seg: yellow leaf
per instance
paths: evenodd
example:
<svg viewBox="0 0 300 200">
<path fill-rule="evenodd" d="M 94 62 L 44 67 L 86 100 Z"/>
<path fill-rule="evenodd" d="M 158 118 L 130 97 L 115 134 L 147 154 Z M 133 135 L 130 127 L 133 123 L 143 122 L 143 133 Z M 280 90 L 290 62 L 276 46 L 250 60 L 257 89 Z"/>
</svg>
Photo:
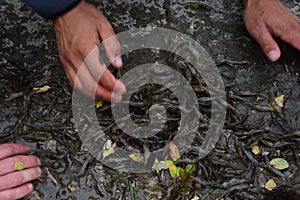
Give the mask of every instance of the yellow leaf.
<svg viewBox="0 0 300 200">
<path fill-rule="evenodd" d="M 100 108 L 103 107 L 103 101 L 99 100 L 97 101 L 96 102 L 96 108 Z"/>
<path fill-rule="evenodd" d="M 181 167 L 177 167 L 174 163 L 173 161 L 167 160 L 166 162 L 166 166 L 169 170 L 170 174 L 173 178 L 177 178 L 181 176 L 179 175 L 184 171 Z"/>
<path fill-rule="evenodd" d="M 285 169 L 289 167 L 289 164 L 285 159 L 281 158 L 275 158 L 276 159 L 272 159 L 270 162 L 271 165 L 275 168 L 280 170 Z"/>
<path fill-rule="evenodd" d="M 275 188 L 276 188 L 276 184 L 273 179 L 271 179 L 265 184 L 265 188 L 269 190 L 271 190 Z"/>
<path fill-rule="evenodd" d="M 167 160 L 165 161 L 166 167 L 167 168 L 170 170 L 175 170 L 173 169 L 177 168 L 173 161 Z"/>
<path fill-rule="evenodd" d="M 260 151 L 259 146 L 255 145 L 253 146 L 252 147 L 252 151 L 254 155 L 256 155 L 260 154 Z"/>
<path fill-rule="evenodd" d="M 180 157 L 180 155 L 178 147 L 172 142 L 171 141 L 168 145 L 170 152 L 170 156 L 172 157 L 173 161 L 177 161 Z"/>
<path fill-rule="evenodd" d="M 15 162 L 13 167 L 15 170 L 19 170 L 19 171 L 24 169 L 24 163 L 22 162 Z"/>
<path fill-rule="evenodd" d="M 134 154 L 130 154 L 129 157 L 133 160 L 140 163 L 144 163 L 144 158 L 141 156 L 139 156 L 133 153 Z"/>
<path fill-rule="evenodd" d="M 284 96 L 286 95 L 281 95 L 279 96 L 274 98 L 275 103 L 280 107 L 283 107 L 284 101 Z"/>
<path fill-rule="evenodd" d="M 46 92 L 50 89 L 52 88 L 48 85 L 45 85 L 45 86 L 37 88 L 33 88 L 34 92 L 37 93 L 41 93 Z"/>
<path fill-rule="evenodd" d="M 263 150 L 262 155 L 265 156 L 269 155 L 269 152 L 265 151 L 264 152 Z"/>
</svg>

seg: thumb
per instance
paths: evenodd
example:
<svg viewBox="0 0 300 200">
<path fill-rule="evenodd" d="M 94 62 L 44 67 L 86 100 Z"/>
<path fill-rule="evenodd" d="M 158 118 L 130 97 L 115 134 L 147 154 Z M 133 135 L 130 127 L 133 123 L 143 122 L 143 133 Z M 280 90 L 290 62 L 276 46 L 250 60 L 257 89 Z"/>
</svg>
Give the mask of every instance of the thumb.
<svg viewBox="0 0 300 200">
<path fill-rule="evenodd" d="M 280 49 L 278 45 L 267 28 L 265 27 L 261 29 L 259 33 L 251 35 L 254 37 L 261 47 L 264 53 L 268 58 L 270 61 L 274 62 L 278 60 L 281 54 L 281 53 Z"/>
</svg>

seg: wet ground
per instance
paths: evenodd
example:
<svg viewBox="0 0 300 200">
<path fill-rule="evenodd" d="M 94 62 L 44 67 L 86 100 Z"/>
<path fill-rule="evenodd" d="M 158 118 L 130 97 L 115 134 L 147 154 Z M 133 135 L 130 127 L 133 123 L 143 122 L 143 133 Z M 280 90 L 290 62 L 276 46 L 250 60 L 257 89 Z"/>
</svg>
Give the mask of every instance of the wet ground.
<svg viewBox="0 0 300 200">
<path fill-rule="evenodd" d="M 275 63 L 268 62 L 255 42 L 248 34 L 243 25 L 241 14 L 243 6 L 240 0 L 222 1 L 208 1 L 201 3 L 186 3 L 189 1 L 152 1 L 146 4 L 141 1 L 96 1 L 92 2 L 108 17 L 117 33 L 128 30 L 133 27 L 159 26 L 183 32 L 199 42 L 209 53 L 217 65 L 225 84 L 228 104 L 227 116 L 222 135 L 214 150 L 206 157 L 197 163 L 196 171 L 185 181 L 173 179 L 167 170 L 158 173 L 136 174 L 119 173 L 104 166 L 90 155 L 81 144 L 75 127 L 71 109 L 72 93 L 58 59 L 58 55 L 52 23 L 42 19 L 33 12 L 20 0 L 3 0 L 0 7 L 1 39 L 0 96 L 0 135 L 1 143 L 10 142 L 19 142 L 32 147 L 32 153 L 38 155 L 43 163 L 43 176 L 38 180 L 34 181 L 35 191 L 24 199 L 131 199 L 130 185 L 133 189 L 136 199 L 191 199 L 196 196 L 202 199 L 299 199 L 296 194 L 300 186 L 300 138 L 299 134 L 300 124 L 300 52 L 281 42 L 280 44 L 283 54 L 281 59 Z M 180 61 L 164 52 L 154 57 L 150 51 L 124 56 L 125 71 L 134 66 L 156 60 L 176 67 Z M 103 108 L 98 110 L 99 121 L 114 141 L 124 140 L 114 126 L 110 114 L 110 103 L 104 103 Z M 209 119 L 210 105 L 204 97 L 209 96 L 204 90 L 198 90 L 200 109 Z M 289 167 L 284 170 L 278 170 L 268 164 L 274 158 L 283 158 L 288 161 Z M 270 109 L 270 104 L 276 96 L 285 95 L 283 108 Z M 284 2 L 299 18 L 300 10 L 298 1 L 288 0 Z M 152 91 L 150 86 L 142 91 L 135 101 L 147 105 L 147 96 L 142 93 Z M 270 178 L 274 180 L 278 187 L 271 192 L 264 188 Z M 51 85 L 50 91 L 42 93 L 34 93 L 33 88 Z M 253 155 L 252 148 L 256 144 L 264 154 Z M 132 110 L 138 120 L 144 117 L 133 105 Z M 194 145 L 201 145 L 201 129 L 200 134 Z M 201 127 L 207 128 L 208 122 L 204 120 Z M 156 184 L 148 182 L 158 177 Z M 179 128 L 175 122 L 173 129 Z"/>
</svg>

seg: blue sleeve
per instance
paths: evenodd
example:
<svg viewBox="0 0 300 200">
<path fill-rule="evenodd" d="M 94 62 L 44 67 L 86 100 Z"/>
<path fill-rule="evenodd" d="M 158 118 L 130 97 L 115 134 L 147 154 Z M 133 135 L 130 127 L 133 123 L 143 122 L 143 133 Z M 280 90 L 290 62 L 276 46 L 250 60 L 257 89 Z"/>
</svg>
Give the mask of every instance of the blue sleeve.
<svg viewBox="0 0 300 200">
<path fill-rule="evenodd" d="M 74 7 L 81 0 L 25 0 L 33 9 L 35 11 L 40 15 L 46 19 L 52 19 L 68 11 Z"/>
</svg>

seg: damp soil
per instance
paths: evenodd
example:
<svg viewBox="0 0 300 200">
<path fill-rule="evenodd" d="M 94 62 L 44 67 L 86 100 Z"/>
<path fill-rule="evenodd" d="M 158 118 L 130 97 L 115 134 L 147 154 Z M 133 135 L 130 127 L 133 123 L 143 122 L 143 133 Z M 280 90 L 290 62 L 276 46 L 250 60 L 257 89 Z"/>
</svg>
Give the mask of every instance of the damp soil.
<svg viewBox="0 0 300 200">
<path fill-rule="evenodd" d="M 203 46 L 215 62 L 224 82 L 226 92 L 227 112 L 225 123 L 220 138 L 215 147 L 207 156 L 200 160 L 195 160 L 196 170 L 189 178 L 182 180 L 171 177 L 168 170 L 138 174 L 121 172 L 104 165 L 93 156 L 81 142 L 72 113 L 72 89 L 69 85 L 59 60 L 52 23 L 41 18 L 22 1 L 14 0 L 3 0 L 0 7 L 1 38 L 0 83 L 0 143 L 15 142 L 28 145 L 32 150 L 32 154 L 39 156 L 43 164 L 43 176 L 33 182 L 35 189 L 26 199 L 133 199 L 132 192 L 136 199 L 194 199 L 254 199 L 299 199 L 300 177 L 300 76 L 300 53 L 282 41 L 278 41 L 283 53 L 279 61 L 271 64 L 264 56 L 258 45 L 248 34 L 243 24 L 242 18 L 243 2 L 238 0 L 196 1 L 88 1 L 102 11 L 112 24 L 116 33 L 129 30 L 135 27 L 157 26 L 172 29 L 188 35 Z M 149 121 L 148 109 L 156 102 L 166 106 L 167 115 L 163 133 L 149 140 L 133 138 L 118 128 L 111 113 L 111 104 L 107 101 L 97 112 L 98 121 L 107 136 L 120 148 L 134 148 L 142 152 L 145 146 L 152 151 L 160 148 L 172 139 L 179 127 L 181 107 L 171 91 L 158 84 L 147 84 L 132 96 L 130 106 L 133 121 L 142 126 L 147 125 Z M 116 76 L 120 76 L 138 65 L 155 62 L 171 66 L 183 75 L 195 89 L 201 114 L 198 133 L 193 144 L 194 149 L 200 146 L 209 124 L 211 109 L 209 94 L 203 81 L 195 82 L 194 68 L 169 52 L 144 50 L 129 53 L 123 56 L 124 68 L 118 71 L 111 69 Z M 289 168 L 282 170 L 277 170 L 268 163 L 274 158 L 283 158 L 289 162 Z M 299 17 L 300 7 L 296 0 L 287 0 L 283 2 Z M 285 94 L 283 107 L 274 109 L 270 107 L 275 97 Z M 264 188 L 269 179 L 274 179 L 277 187 L 271 191 Z M 49 85 L 51 89 L 43 93 L 34 93 L 33 88 Z M 251 150 L 256 144 L 262 153 L 255 156 Z M 185 156 L 192 160 L 195 156 L 192 151 Z M 187 163 L 182 162 L 177 165 L 184 167 Z M 168 73 L 165 78 L 172 78 Z"/>
</svg>

